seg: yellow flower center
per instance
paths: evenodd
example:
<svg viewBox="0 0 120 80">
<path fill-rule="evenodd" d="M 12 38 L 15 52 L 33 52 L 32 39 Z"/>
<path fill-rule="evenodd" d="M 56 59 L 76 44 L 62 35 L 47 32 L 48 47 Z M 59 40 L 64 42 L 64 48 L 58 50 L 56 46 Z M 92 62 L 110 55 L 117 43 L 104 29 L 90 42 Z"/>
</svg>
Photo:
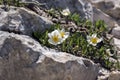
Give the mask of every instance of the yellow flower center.
<svg viewBox="0 0 120 80">
<path fill-rule="evenodd" d="M 56 44 L 58 41 L 59 40 L 57 35 L 56 35 L 52 37 L 53 40 Z"/>
<path fill-rule="evenodd" d="M 68 12 L 64 12 L 64 15 L 68 15 L 69 13 Z"/>
<path fill-rule="evenodd" d="M 97 43 L 98 39 L 99 38 L 91 38 L 91 42 L 95 44 Z"/>
<path fill-rule="evenodd" d="M 67 16 L 71 13 L 68 11 L 64 11 L 61 13 L 65 16 Z"/>
<path fill-rule="evenodd" d="M 66 32 L 62 32 L 60 33 L 62 38 L 64 37 L 65 33 Z"/>
</svg>

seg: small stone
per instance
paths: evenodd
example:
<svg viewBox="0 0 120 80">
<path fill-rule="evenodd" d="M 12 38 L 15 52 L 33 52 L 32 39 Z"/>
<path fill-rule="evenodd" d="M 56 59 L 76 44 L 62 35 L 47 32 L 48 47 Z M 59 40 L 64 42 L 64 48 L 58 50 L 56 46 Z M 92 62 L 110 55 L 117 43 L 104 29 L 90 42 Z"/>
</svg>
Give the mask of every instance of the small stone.
<svg viewBox="0 0 120 80">
<path fill-rule="evenodd" d="M 113 37 L 113 41 L 114 45 L 118 48 L 119 51 L 120 49 L 120 39 L 114 38 Z"/>
<path fill-rule="evenodd" d="M 64 20 L 60 20 L 61 25 L 62 24 L 66 24 L 66 21 Z"/>
<path fill-rule="evenodd" d="M 113 27 L 112 34 L 115 38 L 116 38 L 120 39 L 120 27 L 115 27 L 114 29 Z"/>
<path fill-rule="evenodd" d="M 112 72 L 111 72 L 109 77 L 108 80 L 120 80 L 120 72 L 118 71 L 114 71 Z"/>
<path fill-rule="evenodd" d="M 109 74 L 110 72 L 107 70 L 101 67 L 101 69 L 99 71 L 99 75 L 97 80 L 108 80 Z"/>
<path fill-rule="evenodd" d="M 53 18 L 52 21 L 52 22 L 57 23 L 59 22 L 57 18 Z"/>
</svg>

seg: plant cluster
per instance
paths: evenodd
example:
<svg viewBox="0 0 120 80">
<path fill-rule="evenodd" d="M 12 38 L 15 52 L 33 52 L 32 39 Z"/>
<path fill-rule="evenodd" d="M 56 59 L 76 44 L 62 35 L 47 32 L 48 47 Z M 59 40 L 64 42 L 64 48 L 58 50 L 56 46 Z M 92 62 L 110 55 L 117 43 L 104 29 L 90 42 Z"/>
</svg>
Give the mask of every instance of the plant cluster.
<svg viewBox="0 0 120 80">
<path fill-rule="evenodd" d="M 73 28 L 69 29 L 65 27 L 60 23 L 58 23 L 58 22 L 51 26 L 51 28 L 46 30 L 47 31 L 42 32 L 36 31 L 38 32 L 34 32 L 34 37 L 44 46 L 46 46 L 50 48 L 56 49 L 56 50 L 65 52 L 70 53 L 77 56 L 81 56 L 87 58 L 92 59 L 94 62 L 99 63 L 104 67 L 108 69 L 120 69 L 120 65 L 118 61 L 117 60 L 116 52 L 114 47 L 111 43 L 112 38 L 110 39 L 108 39 L 106 35 L 108 32 L 107 27 L 106 29 L 106 25 L 103 20 L 99 20 L 94 23 L 90 22 L 92 21 L 82 19 L 80 15 L 76 13 L 70 13 L 70 10 L 68 9 L 63 9 L 65 10 L 59 9 L 60 10 L 51 9 L 47 11 L 46 11 L 49 15 L 55 18 L 61 18 L 65 20 L 67 25 L 68 22 L 73 22 L 77 27 L 76 29 L 75 27 L 73 32 L 73 29 Z M 23 6 L 26 4 L 20 3 L 20 0 L 0 0 L 0 4 L 2 4 L 6 6 L 4 7 L 11 6 L 9 5 L 20 7 L 18 6 Z M 111 61 L 111 58 L 115 60 L 116 61 Z"/>
<path fill-rule="evenodd" d="M 106 35 L 108 32 L 107 27 L 106 29 L 106 24 L 101 20 L 96 21 L 94 24 L 88 20 L 82 20 L 80 19 L 80 15 L 76 13 L 71 14 L 67 9 L 67 12 L 63 11 L 65 12 L 58 13 L 62 16 L 64 16 L 65 20 L 67 20 L 67 22 L 71 21 L 75 23 L 77 25 L 77 29 L 73 32 L 72 30 L 68 30 L 68 28 L 66 28 L 60 24 L 57 23 L 52 26 L 51 27 L 51 28 L 46 30 L 46 31 L 41 33 L 38 31 L 39 32 L 34 32 L 34 36 L 38 41 L 39 39 L 40 44 L 44 45 L 42 46 L 47 46 L 47 47 L 55 49 L 59 51 L 67 52 L 77 56 L 81 56 L 87 58 L 92 59 L 94 62 L 99 63 L 104 67 L 110 70 L 111 69 L 119 69 L 120 67 L 118 60 L 117 62 L 116 52 L 113 45 L 111 43 L 112 38 L 110 39 L 108 39 Z M 110 60 L 111 58 L 116 60 L 116 62 L 114 62 Z M 51 12 L 50 14 L 52 14 Z M 55 15 L 54 13 L 53 15 Z"/>
<path fill-rule="evenodd" d="M 15 6 L 20 6 L 20 0 L 1 0 L 0 3 L 1 4 L 5 5 L 9 5 L 10 7 L 10 5 Z"/>
</svg>

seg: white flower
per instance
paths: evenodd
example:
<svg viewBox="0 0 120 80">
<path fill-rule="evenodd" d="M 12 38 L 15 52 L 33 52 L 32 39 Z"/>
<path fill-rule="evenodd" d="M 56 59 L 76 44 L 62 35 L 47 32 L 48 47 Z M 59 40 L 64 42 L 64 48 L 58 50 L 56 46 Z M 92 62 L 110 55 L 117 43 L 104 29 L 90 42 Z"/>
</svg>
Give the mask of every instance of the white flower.
<svg viewBox="0 0 120 80">
<path fill-rule="evenodd" d="M 69 32 L 65 32 L 65 29 L 61 29 L 63 30 L 59 30 L 59 32 L 63 40 L 66 40 L 64 39 L 68 38 L 69 34 Z"/>
<path fill-rule="evenodd" d="M 102 38 L 98 38 L 97 35 L 98 34 L 92 34 L 92 36 L 87 36 L 87 39 L 88 43 L 94 46 L 98 45 L 96 44 L 102 41 L 103 39 Z"/>
<path fill-rule="evenodd" d="M 70 12 L 68 8 L 66 9 L 64 9 L 61 13 L 62 15 L 66 16 L 70 15 Z"/>
<path fill-rule="evenodd" d="M 54 30 L 53 32 L 49 33 L 48 34 L 49 40 L 47 41 L 51 44 L 55 45 L 60 44 L 65 40 L 66 40 L 67 37 L 68 39 L 69 33 L 70 32 L 65 32 L 65 30 L 63 29 L 61 30 Z"/>
<path fill-rule="evenodd" d="M 58 30 L 54 30 L 53 32 L 49 33 L 48 34 L 49 40 L 47 41 L 51 44 L 55 45 L 59 44 L 63 42 L 62 38 Z"/>
</svg>

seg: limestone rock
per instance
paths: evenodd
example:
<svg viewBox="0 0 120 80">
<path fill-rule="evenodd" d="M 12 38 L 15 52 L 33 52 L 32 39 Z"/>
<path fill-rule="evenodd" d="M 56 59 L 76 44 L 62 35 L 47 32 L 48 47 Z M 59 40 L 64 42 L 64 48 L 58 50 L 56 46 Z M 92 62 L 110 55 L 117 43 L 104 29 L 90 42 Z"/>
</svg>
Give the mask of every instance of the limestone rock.
<svg viewBox="0 0 120 80">
<path fill-rule="evenodd" d="M 113 27 L 112 34 L 115 38 L 116 38 L 120 39 L 120 27 L 115 27 L 114 29 Z"/>
<path fill-rule="evenodd" d="M 94 21 L 100 20 L 104 20 L 108 27 L 108 28 L 112 28 L 116 26 L 114 25 L 118 23 L 108 15 L 101 11 L 101 10 L 94 7 L 93 9 L 94 15 L 93 14 L 94 18 L 93 16 Z"/>
<path fill-rule="evenodd" d="M 120 80 L 120 72 L 118 71 L 115 71 L 111 72 L 109 78 L 108 76 L 108 80 Z"/>
<path fill-rule="evenodd" d="M 115 47 L 116 47 L 117 52 L 117 56 L 120 63 L 120 39 L 114 38 L 113 37 L 113 42 Z"/>
<path fill-rule="evenodd" d="M 0 31 L 0 79 L 3 80 L 96 80 L 96 79 L 98 75 L 98 70 L 99 72 L 98 66 L 91 61 L 87 59 L 80 57 L 73 56 L 73 55 L 62 52 L 58 52 L 54 50 L 50 49 L 44 48 L 37 42 L 31 38 L 27 36 L 23 35 L 19 35 L 17 34 Z"/>
<path fill-rule="evenodd" d="M 120 80 L 120 72 L 118 71 L 111 71 L 113 72 L 107 71 L 105 69 L 103 70 L 102 71 L 102 76 L 99 76 L 97 80 Z"/>
<path fill-rule="evenodd" d="M 112 28 L 116 25 L 114 24 L 119 24 L 119 20 L 114 19 L 112 16 L 112 15 L 105 13 L 104 10 L 100 9 L 103 7 L 106 9 L 105 5 L 106 6 L 107 5 L 107 10 L 109 7 L 110 11 L 112 7 L 113 9 L 114 5 L 115 4 L 109 3 L 111 2 L 106 3 L 106 5 L 102 4 L 104 5 L 99 7 L 96 6 L 100 4 L 97 4 L 101 2 L 100 0 L 94 1 L 96 0 L 53 0 L 55 1 L 51 0 L 33 0 L 35 1 L 31 0 L 26 0 L 24 1 L 29 1 L 27 2 L 31 1 L 35 2 L 36 1 L 40 4 L 44 4 L 49 8 L 58 8 L 63 9 L 68 8 L 72 13 L 77 12 L 82 16 L 82 18 L 90 19 L 92 22 L 100 19 L 105 21 L 107 23 L 108 27 Z M 115 13 L 119 15 L 119 13 L 117 12 Z M 105 3 L 104 0 L 103 2 Z M 114 14 L 113 12 L 112 14 Z"/>
<path fill-rule="evenodd" d="M 119 21 L 120 19 L 120 0 L 95 0 L 97 1 L 93 0 L 90 0 L 93 5 L 97 8 L 101 10 L 105 13 L 110 16 L 115 20 L 116 20 L 116 22 L 120 25 Z"/>
<path fill-rule="evenodd" d="M 120 52 L 120 39 L 114 38 L 113 39 L 114 43 L 113 41 L 114 44 L 118 49 Z"/>
<path fill-rule="evenodd" d="M 92 5 L 88 2 L 84 0 L 20 0 L 23 2 L 33 2 L 37 4 L 41 4 L 45 5 L 48 9 L 52 8 L 59 9 L 64 9 L 68 8 L 69 9 L 71 13 L 76 13 L 74 12 L 79 13 L 81 13 L 79 14 L 83 17 L 81 18 L 86 18 L 91 19 L 92 17 L 93 12 L 92 11 Z"/>
<path fill-rule="evenodd" d="M 109 74 L 110 76 L 110 71 L 105 69 L 101 67 L 101 69 L 99 71 L 99 75 L 97 80 L 108 80 Z"/>
<path fill-rule="evenodd" d="M 46 18 L 38 15 L 35 13 L 31 11 L 24 8 L 20 8 L 10 7 L 10 10 L 7 12 L 2 9 L 0 9 L 0 17 L 1 15 L 0 20 L 0 30 L 5 31 L 12 32 L 20 34 L 23 34 L 31 36 L 34 31 L 42 31 L 46 29 L 44 28 L 49 28 L 51 26 L 52 22 Z"/>
</svg>

